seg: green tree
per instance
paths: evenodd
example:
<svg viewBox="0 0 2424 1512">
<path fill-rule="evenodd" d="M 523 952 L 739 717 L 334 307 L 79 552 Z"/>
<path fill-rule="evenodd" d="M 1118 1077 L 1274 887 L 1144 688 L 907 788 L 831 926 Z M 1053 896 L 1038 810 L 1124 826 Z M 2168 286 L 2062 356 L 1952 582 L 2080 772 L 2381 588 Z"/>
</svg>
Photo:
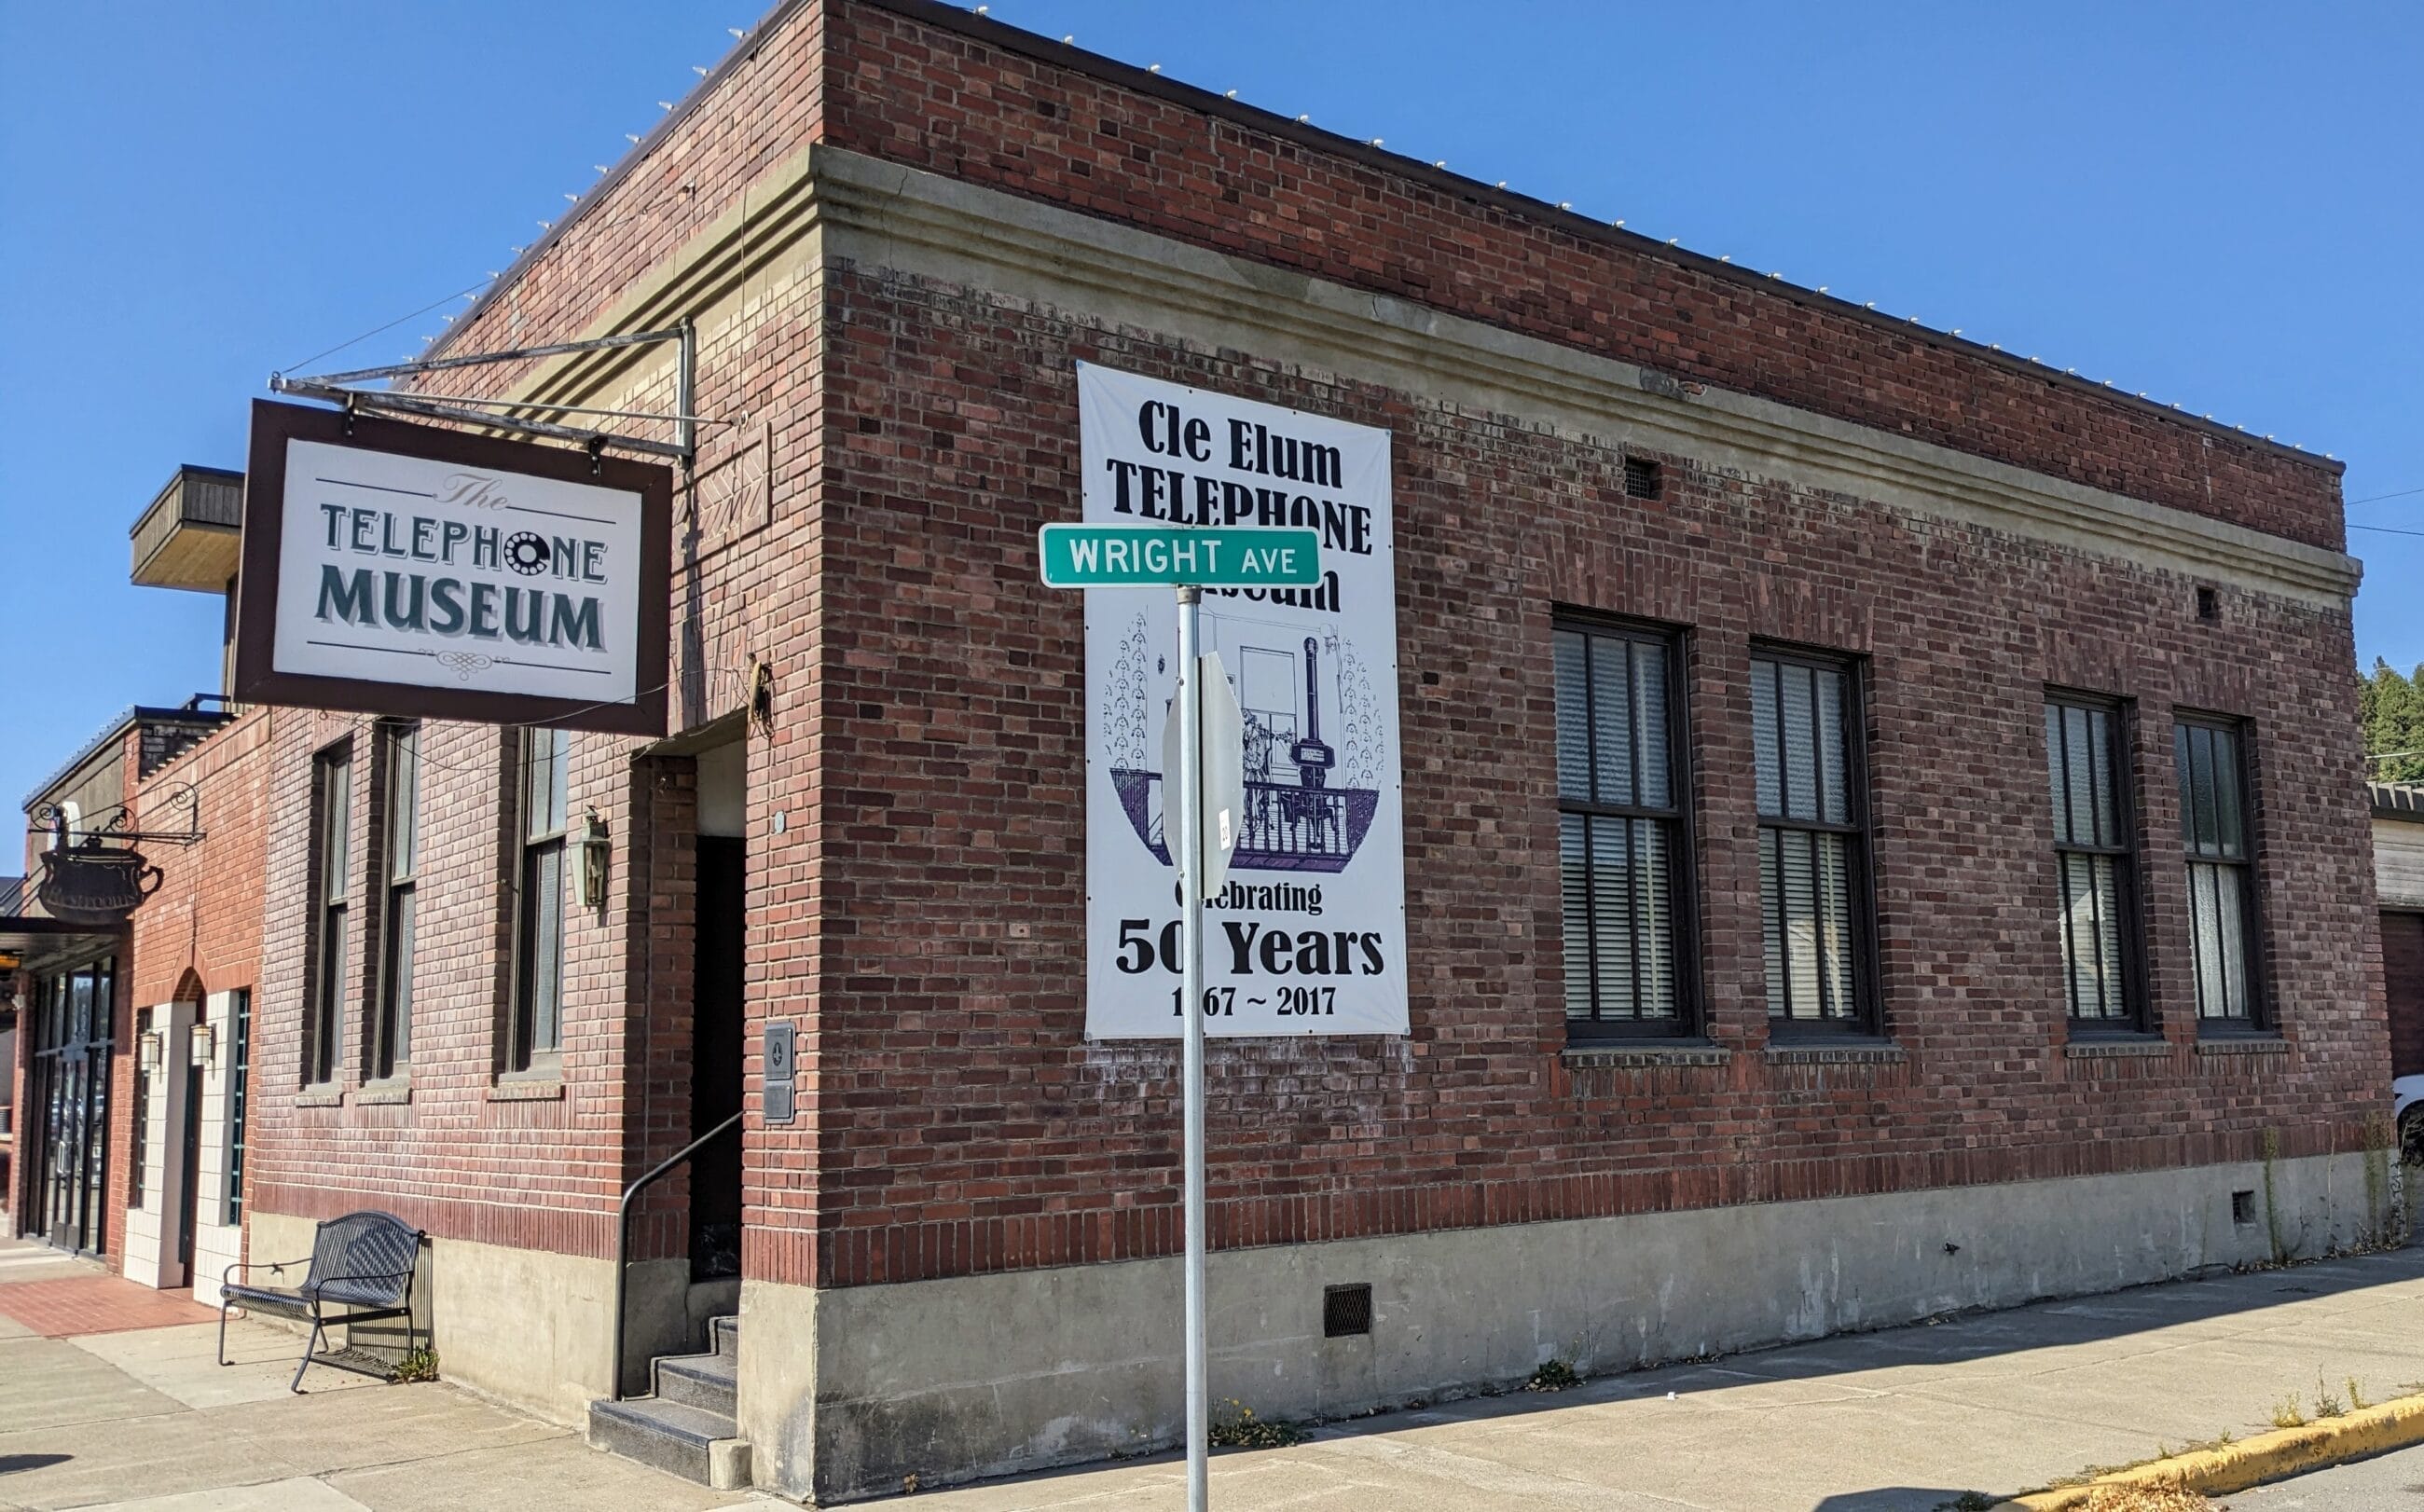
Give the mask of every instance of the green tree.
<svg viewBox="0 0 2424 1512">
<path fill-rule="evenodd" d="M 2360 678 L 2361 711 L 2368 757 L 2368 776 L 2377 782 L 2424 782 L 2424 666 L 2419 666 L 2412 676 L 2402 676 L 2378 657 L 2371 676 Z"/>
</svg>

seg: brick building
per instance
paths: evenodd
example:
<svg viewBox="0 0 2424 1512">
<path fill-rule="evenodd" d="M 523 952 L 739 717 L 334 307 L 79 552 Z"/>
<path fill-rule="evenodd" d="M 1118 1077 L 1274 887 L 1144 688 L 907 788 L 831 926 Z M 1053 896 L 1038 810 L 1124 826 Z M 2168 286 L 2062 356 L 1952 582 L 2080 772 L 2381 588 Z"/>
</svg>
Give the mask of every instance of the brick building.
<svg viewBox="0 0 2424 1512">
<path fill-rule="evenodd" d="M 33 887 L 0 888 L 0 949 L 17 957 L 18 1034 L 0 1039 L 21 1090 L 23 1160 L 8 1185 L 11 1231 L 103 1256 L 126 1277 L 215 1303 L 224 1267 L 241 1258 L 242 1160 L 249 1004 L 261 957 L 269 735 L 276 722 L 309 717 L 266 708 L 225 708 L 224 687 L 173 708 L 133 708 L 75 756 L 24 804 L 29 820 L 51 815 L 55 824 L 28 823 L 27 866 L 39 883 L 41 853 L 58 843 L 133 844 L 160 874 L 141 905 L 120 926 L 101 929 L 51 918 Z M 131 580 L 135 584 L 232 597 L 242 475 L 191 466 L 179 470 L 131 528 Z"/>
<path fill-rule="evenodd" d="M 143 1202 L 145 1146 L 136 1143 L 137 1109 L 160 1110 L 147 1096 L 160 1066 L 139 1039 L 152 1026 L 133 996 L 135 931 L 130 923 L 109 925 L 55 917 L 39 896 L 46 852 L 95 844 L 115 850 L 117 835 L 141 828 L 148 788 L 161 772 L 229 722 L 225 713 L 199 708 L 199 699 L 182 708 L 130 708 L 78 751 L 24 802 L 26 884 L 6 890 L 7 911 L 0 913 L 0 950 L 19 963 L 8 976 L 18 1020 L 8 1068 L 21 1129 L 7 1192 L 8 1231 L 108 1259 L 123 1269 L 142 1224 L 127 1213 Z M 258 869 L 248 913 L 258 935 Z M 156 1138 L 148 1153 L 156 1166 L 164 1147 Z M 147 858 L 176 848 L 153 846 Z M 156 1219 L 149 1245 L 157 1249 Z"/>
<path fill-rule="evenodd" d="M 312 1219 L 367 1204 L 427 1229 L 439 1355 L 447 1375 L 566 1419 L 738 1307 L 740 1362 L 676 1370 L 694 1405 L 605 1413 L 601 1438 L 745 1439 L 758 1484 L 827 1500 L 1166 1444 L 1179 1436 L 1176 1048 L 1086 1038 L 1083 610 L 1036 582 L 1035 527 L 1078 513 L 1077 361 L 1384 430 L 1392 443 L 1410 1034 L 1220 1042 L 1211 1059 L 1214 1392 L 1268 1415 L 1343 1413 L 1519 1379 L 1553 1357 L 1589 1372 L 2367 1242 L 2390 1227 L 2378 1070 L 2385 1051 L 2336 465 L 920 0 L 786 3 L 448 333 L 451 354 L 697 324 L 702 453 L 677 505 L 672 735 L 663 741 L 298 712 L 267 728 L 269 831 L 247 1171 L 253 1248 L 300 1253 Z M 445 374 L 464 393 L 667 413 L 676 381 L 663 349 L 622 349 Z M 635 1204 L 624 1360 L 614 1361 L 618 1194 L 737 1109 L 742 1121 Z M 796 1030 L 795 1118 L 770 1123 L 758 1089 L 768 1024 Z M 1591 731 L 1624 730 L 1666 782 L 1615 772 Z M 1331 1336 L 1325 1297 L 1368 1286 L 1369 1329 Z M 1620 832 L 1656 865 L 1593 860 Z"/>
</svg>

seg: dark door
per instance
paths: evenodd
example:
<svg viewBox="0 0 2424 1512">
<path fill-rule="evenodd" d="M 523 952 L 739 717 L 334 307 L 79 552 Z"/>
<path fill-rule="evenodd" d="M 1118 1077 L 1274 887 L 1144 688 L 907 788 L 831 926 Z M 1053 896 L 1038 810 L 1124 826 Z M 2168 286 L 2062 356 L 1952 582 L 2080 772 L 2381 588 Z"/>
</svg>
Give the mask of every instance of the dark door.
<svg viewBox="0 0 2424 1512">
<path fill-rule="evenodd" d="M 2384 912 L 2380 915 L 2391 1054 L 2391 1076 L 2398 1077 L 2424 1073 L 2424 915 L 2401 912 Z"/>
<path fill-rule="evenodd" d="M 695 941 L 692 1138 L 702 1136 L 742 1109 L 743 1089 L 743 1010 L 745 924 L 745 845 L 739 837 L 701 836 L 699 840 Z M 693 1158 L 690 1200 L 692 1280 L 696 1281 L 739 1275 L 742 1212 L 742 1142 L 736 1131 L 720 1138 Z"/>
<path fill-rule="evenodd" d="M 201 1198 L 199 1171 L 205 1071 L 199 1061 L 187 1067 L 182 1153 L 182 1195 L 177 1221 L 177 1256 L 185 1284 L 191 1284 L 198 1206 Z"/>
<path fill-rule="evenodd" d="M 27 1115 L 36 1139 L 34 1204 L 28 1231 L 63 1249 L 100 1253 L 107 1245 L 105 1186 L 114 1000 L 114 962 L 104 961 L 49 978 L 38 989 Z"/>
</svg>

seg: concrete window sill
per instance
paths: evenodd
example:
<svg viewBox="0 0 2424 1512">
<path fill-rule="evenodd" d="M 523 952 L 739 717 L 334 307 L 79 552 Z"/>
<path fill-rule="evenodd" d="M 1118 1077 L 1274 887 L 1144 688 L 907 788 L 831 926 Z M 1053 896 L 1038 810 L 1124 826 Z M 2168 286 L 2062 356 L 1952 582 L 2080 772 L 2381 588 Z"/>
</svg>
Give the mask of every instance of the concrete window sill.
<svg viewBox="0 0 2424 1512">
<path fill-rule="evenodd" d="M 358 1090 L 354 1100 L 357 1106 L 381 1106 L 408 1104 L 412 1099 L 409 1082 L 398 1079 L 391 1081 L 366 1084 Z"/>
<path fill-rule="evenodd" d="M 297 1093 L 295 1105 L 299 1107 L 334 1107 L 342 1106 L 344 1101 L 344 1094 L 341 1089 L 331 1087 L 308 1088 Z"/>
<path fill-rule="evenodd" d="M 559 1077 L 502 1080 L 491 1085 L 487 1090 L 487 1100 L 495 1102 L 511 1102 L 561 1100 L 565 1095 L 565 1085 Z"/>
<path fill-rule="evenodd" d="M 2202 1040 L 2196 1045 L 2196 1054 L 2217 1056 L 2286 1055 L 2291 1047 L 2285 1039 L 2263 1037 L 2243 1038 L 2224 1038 Z"/>
<path fill-rule="evenodd" d="M 2087 1040 L 2067 1042 L 2063 1047 L 2065 1056 L 2076 1058 L 2094 1058 L 2140 1057 L 2146 1058 L 2169 1056 L 2174 1048 L 2170 1042 L 2161 1039 L 2126 1039 L 2122 1040 Z"/>
<path fill-rule="evenodd" d="M 1770 1044 L 1762 1051 L 1766 1060 L 1776 1064 L 1898 1064 L 1907 1060 L 1907 1053 L 1900 1045 L 1878 1043 L 1846 1044 L 1796 1043 Z"/>
<path fill-rule="evenodd" d="M 1730 1062 L 1734 1053 L 1730 1048 L 1705 1043 L 1651 1042 L 1630 1043 L 1603 1042 L 1571 1043 L 1560 1052 L 1563 1064 L 1571 1069 L 1623 1068 L 1675 1066 L 1722 1066 Z"/>
</svg>

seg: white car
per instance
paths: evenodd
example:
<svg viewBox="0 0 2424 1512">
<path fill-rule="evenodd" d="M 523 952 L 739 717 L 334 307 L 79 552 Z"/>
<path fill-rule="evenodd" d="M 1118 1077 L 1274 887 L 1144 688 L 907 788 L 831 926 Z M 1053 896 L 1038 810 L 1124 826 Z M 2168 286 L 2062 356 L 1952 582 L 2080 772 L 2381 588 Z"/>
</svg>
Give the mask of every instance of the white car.
<svg viewBox="0 0 2424 1512">
<path fill-rule="evenodd" d="M 2424 1162 L 2424 1074 L 2413 1074 L 2395 1078 L 2392 1083 L 2394 1113 L 2403 1157 L 2412 1162 Z"/>
</svg>

